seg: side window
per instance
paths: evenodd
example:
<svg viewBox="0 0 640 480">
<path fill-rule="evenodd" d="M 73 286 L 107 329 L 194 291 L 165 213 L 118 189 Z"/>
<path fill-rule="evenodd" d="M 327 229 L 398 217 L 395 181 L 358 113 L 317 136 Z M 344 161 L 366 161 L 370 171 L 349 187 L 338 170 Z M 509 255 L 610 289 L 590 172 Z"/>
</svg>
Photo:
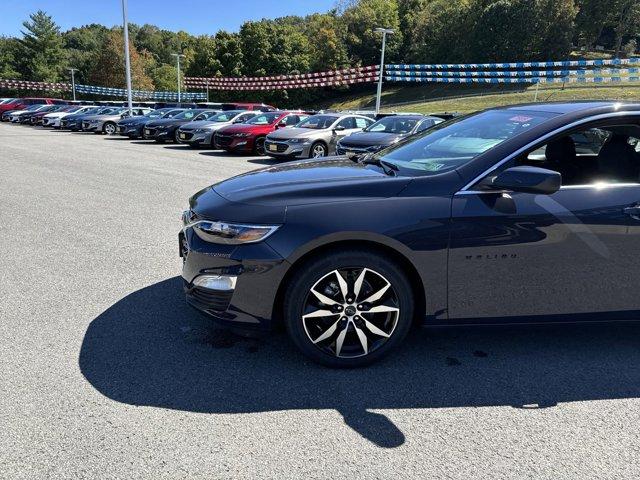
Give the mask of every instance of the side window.
<svg viewBox="0 0 640 480">
<path fill-rule="evenodd" d="M 357 117 L 356 116 L 355 121 L 356 128 L 361 128 L 363 129 L 372 123 L 368 122 L 366 119 Z"/>
<path fill-rule="evenodd" d="M 421 122 L 418 126 L 415 133 L 420 132 L 421 132 L 431 127 L 435 124 L 434 120 L 430 119 L 426 119 Z"/>
<path fill-rule="evenodd" d="M 296 124 L 299 123 L 299 120 L 297 115 L 290 115 L 285 118 L 285 123 L 287 126 L 291 126 Z"/>
<path fill-rule="evenodd" d="M 636 183 L 640 181 L 640 154 L 637 147 L 640 137 L 640 125 L 622 125 L 588 128 L 556 139 L 530 152 L 516 163 L 536 166 L 561 172 L 563 185 L 587 185 L 597 183 Z"/>
<path fill-rule="evenodd" d="M 351 129 L 356 128 L 355 125 L 354 117 L 347 117 L 343 119 L 336 125 L 345 129 Z"/>
<path fill-rule="evenodd" d="M 248 113 L 239 116 L 236 121 L 240 123 L 240 122 L 244 122 L 256 115 L 254 114 Z"/>
</svg>

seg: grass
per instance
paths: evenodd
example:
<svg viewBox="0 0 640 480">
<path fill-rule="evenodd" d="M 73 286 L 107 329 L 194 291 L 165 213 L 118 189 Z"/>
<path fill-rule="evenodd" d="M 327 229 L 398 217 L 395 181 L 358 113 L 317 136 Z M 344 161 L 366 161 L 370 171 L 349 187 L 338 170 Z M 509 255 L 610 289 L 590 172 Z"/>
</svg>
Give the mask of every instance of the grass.
<svg viewBox="0 0 640 480">
<path fill-rule="evenodd" d="M 536 86 L 512 85 L 479 85 L 437 84 L 397 86 L 385 84 L 381 101 L 383 111 L 406 111 L 423 113 L 448 112 L 456 112 L 465 113 L 503 105 L 534 102 Z M 564 87 L 560 84 L 548 84 L 539 87 L 537 101 L 611 100 L 628 101 L 640 101 L 640 82 L 620 84 L 568 84 Z M 347 96 L 327 102 L 319 108 L 347 109 L 372 109 L 375 105 L 375 87 L 371 86 L 371 92 Z"/>
</svg>

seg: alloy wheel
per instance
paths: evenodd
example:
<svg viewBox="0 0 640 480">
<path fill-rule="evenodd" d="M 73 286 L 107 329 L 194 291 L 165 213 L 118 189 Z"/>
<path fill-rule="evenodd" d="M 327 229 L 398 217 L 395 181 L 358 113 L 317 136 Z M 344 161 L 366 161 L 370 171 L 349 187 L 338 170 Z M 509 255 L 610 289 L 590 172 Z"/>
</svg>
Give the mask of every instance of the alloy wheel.
<svg viewBox="0 0 640 480">
<path fill-rule="evenodd" d="M 368 355 L 385 344 L 392 335 L 397 325 L 400 313 L 398 296 L 390 282 L 381 274 L 369 268 L 354 267 L 334 270 L 321 277 L 310 289 L 303 304 L 302 323 L 308 338 L 315 346 L 330 355 L 341 358 L 353 358 Z"/>
<path fill-rule="evenodd" d="M 106 134 L 111 135 L 115 134 L 116 130 L 116 126 L 115 125 L 111 123 L 107 123 L 106 125 L 105 123 L 104 129 Z"/>
<path fill-rule="evenodd" d="M 325 157 L 326 155 L 326 148 L 320 143 L 313 146 L 311 154 L 312 158 L 318 158 Z"/>
</svg>

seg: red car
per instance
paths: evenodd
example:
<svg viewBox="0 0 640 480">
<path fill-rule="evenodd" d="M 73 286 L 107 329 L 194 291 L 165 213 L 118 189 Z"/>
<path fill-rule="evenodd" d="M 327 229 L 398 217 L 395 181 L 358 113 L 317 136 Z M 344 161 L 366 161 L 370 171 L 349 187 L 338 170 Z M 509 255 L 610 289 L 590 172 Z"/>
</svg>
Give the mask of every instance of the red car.
<svg viewBox="0 0 640 480">
<path fill-rule="evenodd" d="M 9 102 L 0 105 L 0 115 L 7 111 L 22 110 L 27 107 L 33 105 L 37 105 L 56 104 L 62 101 L 50 98 L 44 98 L 28 97 L 26 98 L 16 98 Z"/>
<path fill-rule="evenodd" d="M 266 135 L 280 128 L 285 128 L 295 125 L 309 116 L 307 113 L 296 111 L 274 111 L 259 114 L 244 123 L 231 125 L 219 129 L 216 133 L 213 142 L 216 148 L 220 148 L 229 152 L 240 153 L 251 153 L 260 155 L 264 154 L 264 143 Z"/>
</svg>

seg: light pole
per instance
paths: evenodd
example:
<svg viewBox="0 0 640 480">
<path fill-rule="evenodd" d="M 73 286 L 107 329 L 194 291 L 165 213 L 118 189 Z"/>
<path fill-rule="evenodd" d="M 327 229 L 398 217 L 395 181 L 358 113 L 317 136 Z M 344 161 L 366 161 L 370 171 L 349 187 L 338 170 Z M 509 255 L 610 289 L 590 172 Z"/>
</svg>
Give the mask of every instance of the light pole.
<svg viewBox="0 0 640 480">
<path fill-rule="evenodd" d="M 124 42 L 126 75 L 127 93 L 128 109 L 130 117 L 133 115 L 132 108 L 132 95 L 131 74 L 130 65 L 129 42 L 128 26 L 127 11 L 127 0 L 122 0 L 123 23 L 124 33 Z"/>
<path fill-rule="evenodd" d="M 177 63 L 177 100 L 179 105 L 181 101 L 180 95 L 181 95 L 180 74 L 180 58 L 185 56 L 184 54 L 172 53 L 171 55 L 176 57 Z"/>
<path fill-rule="evenodd" d="M 384 61 L 386 42 L 386 34 L 393 34 L 394 30 L 386 28 L 376 28 L 373 30 L 377 33 L 383 33 L 382 42 L 381 55 L 379 75 L 376 100 L 375 114 L 378 115 L 380 108 L 381 97 L 382 89 L 382 81 L 384 70 Z"/>
<path fill-rule="evenodd" d="M 71 73 L 72 84 L 73 100 L 75 103 L 76 99 L 75 79 L 74 73 L 75 75 L 75 71 L 79 71 L 77 69 L 73 68 L 68 68 L 68 69 Z"/>
</svg>

